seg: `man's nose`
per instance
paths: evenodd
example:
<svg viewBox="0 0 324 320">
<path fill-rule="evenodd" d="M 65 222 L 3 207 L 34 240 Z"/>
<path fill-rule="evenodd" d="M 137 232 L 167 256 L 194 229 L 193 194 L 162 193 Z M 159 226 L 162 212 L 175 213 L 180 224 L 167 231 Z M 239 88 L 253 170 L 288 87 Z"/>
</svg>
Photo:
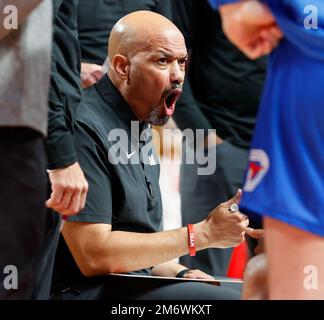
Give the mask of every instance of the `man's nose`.
<svg viewBox="0 0 324 320">
<path fill-rule="evenodd" d="M 182 84 L 184 81 L 185 74 L 185 70 L 182 69 L 179 64 L 178 61 L 176 61 L 172 64 L 170 72 L 170 79 L 171 83 L 180 84 Z"/>
</svg>

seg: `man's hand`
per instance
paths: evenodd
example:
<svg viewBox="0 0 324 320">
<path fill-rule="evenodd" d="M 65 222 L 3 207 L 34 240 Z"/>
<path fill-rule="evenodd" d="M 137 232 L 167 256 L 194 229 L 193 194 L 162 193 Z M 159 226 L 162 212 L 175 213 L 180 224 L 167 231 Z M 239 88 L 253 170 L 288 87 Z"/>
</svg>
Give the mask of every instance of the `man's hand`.
<svg viewBox="0 0 324 320">
<path fill-rule="evenodd" d="M 157 265 L 152 268 L 152 275 L 155 276 L 170 277 L 174 277 L 181 271 L 187 269 L 186 267 L 174 261 L 171 261 Z M 183 277 L 183 278 L 194 279 L 201 279 L 214 280 L 214 278 L 200 270 L 196 269 L 194 270 L 189 270 Z"/>
<path fill-rule="evenodd" d="M 220 7 L 220 12 L 222 19 L 223 30 L 228 39 L 242 51 L 245 55 L 251 59 L 256 59 L 271 52 L 278 44 L 283 35 L 274 18 L 267 6 L 255 0 L 247 0 L 236 3 L 224 5 Z"/>
<path fill-rule="evenodd" d="M 237 246 L 244 241 L 244 237 L 246 228 L 248 227 L 249 221 L 247 217 L 239 212 L 234 212 L 234 213 L 229 210 L 231 205 L 235 203 L 238 204 L 242 196 L 242 190 L 238 190 L 238 191 L 234 197 L 228 201 L 221 204 L 217 207 L 210 213 L 205 221 L 207 226 L 207 230 L 204 230 L 209 242 L 208 247 L 226 248 L 231 247 Z"/>
<path fill-rule="evenodd" d="M 103 70 L 102 66 L 96 64 L 82 63 L 81 64 L 81 84 L 82 88 L 86 88 L 92 85 L 98 81 L 99 80 L 100 80 L 103 75 Z"/>
<path fill-rule="evenodd" d="M 183 277 L 183 278 L 194 279 L 201 279 L 212 280 L 216 280 L 212 276 L 200 270 L 196 269 L 194 270 L 189 270 Z"/>
<path fill-rule="evenodd" d="M 46 206 L 54 210 L 63 215 L 73 215 L 77 213 L 84 208 L 88 189 L 88 184 L 80 167 L 78 163 L 74 163 L 74 164 L 62 169 L 48 170 L 49 174 L 49 178 L 51 183 L 51 187 L 52 191 L 51 196 L 46 202 Z"/>
</svg>

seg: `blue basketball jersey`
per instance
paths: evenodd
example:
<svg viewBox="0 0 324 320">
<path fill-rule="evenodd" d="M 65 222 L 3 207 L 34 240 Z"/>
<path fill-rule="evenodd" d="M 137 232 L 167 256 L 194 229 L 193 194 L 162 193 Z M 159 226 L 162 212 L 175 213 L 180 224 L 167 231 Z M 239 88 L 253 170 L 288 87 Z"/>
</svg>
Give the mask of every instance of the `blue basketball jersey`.
<svg viewBox="0 0 324 320">
<path fill-rule="evenodd" d="M 252 144 L 241 206 L 242 211 L 254 216 L 270 216 L 305 230 L 324 236 L 324 28 L 324 0 L 266 0 L 285 36 L 278 47 L 271 54 L 269 58 L 268 73 Z M 210 2 L 235 2 L 233 1 L 214 1 Z"/>
</svg>

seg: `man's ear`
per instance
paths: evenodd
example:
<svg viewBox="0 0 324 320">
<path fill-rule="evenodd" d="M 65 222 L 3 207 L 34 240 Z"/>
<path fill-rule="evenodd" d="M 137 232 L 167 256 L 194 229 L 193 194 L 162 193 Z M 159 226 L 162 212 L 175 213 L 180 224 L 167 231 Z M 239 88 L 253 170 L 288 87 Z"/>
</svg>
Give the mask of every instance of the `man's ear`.
<svg viewBox="0 0 324 320">
<path fill-rule="evenodd" d="M 115 55 L 112 62 L 112 67 L 118 77 L 122 80 L 127 80 L 129 76 L 129 68 L 130 70 L 129 63 L 129 59 L 126 57 L 122 55 Z"/>
</svg>

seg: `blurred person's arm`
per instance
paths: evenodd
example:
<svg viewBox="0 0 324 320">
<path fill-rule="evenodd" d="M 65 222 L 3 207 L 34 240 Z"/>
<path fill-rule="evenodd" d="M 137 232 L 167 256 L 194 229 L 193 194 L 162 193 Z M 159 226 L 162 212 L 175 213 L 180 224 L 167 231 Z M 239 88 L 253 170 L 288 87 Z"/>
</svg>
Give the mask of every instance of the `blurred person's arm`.
<svg viewBox="0 0 324 320">
<path fill-rule="evenodd" d="M 78 213 L 84 206 L 88 189 L 88 184 L 79 165 L 74 144 L 74 138 L 72 133 L 74 124 L 74 119 L 73 115 L 81 98 L 80 78 L 78 65 L 79 61 L 79 46 L 76 32 L 77 28 L 76 14 L 77 10 L 77 0 L 53 0 L 54 22 L 54 34 L 51 73 L 51 83 L 49 93 L 48 136 L 45 141 L 45 145 L 48 163 L 48 169 L 51 186 L 51 193 L 50 198 L 46 201 L 46 206 L 63 215 L 72 215 Z"/>
<path fill-rule="evenodd" d="M 69 215 L 78 213 L 84 207 L 88 186 L 87 182 L 81 169 L 77 161 L 77 157 L 72 132 L 69 126 L 63 103 L 63 99 L 60 93 L 59 82 L 54 56 L 52 57 L 51 84 L 50 88 L 49 101 L 48 130 L 48 136 L 45 142 L 45 146 L 48 162 L 48 170 L 52 193 L 46 203 L 46 206 L 53 209 L 57 212 L 63 215 Z"/>
<path fill-rule="evenodd" d="M 260 1 L 268 6 L 278 25 L 288 40 L 307 55 L 313 58 L 324 60 L 324 2 L 321 0 L 315 0 L 307 6 L 304 1 L 272 0 L 265 0 Z M 220 6 L 236 2 L 250 1 L 244 0 L 208 0 L 215 9 Z M 317 22 L 317 28 L 314 29 L 307 25 L 307 18 L 314 18 Z"/>
<path fill-rule="evenodd" d="M 222 19 L 222 24 L 223 30 L 228 39 L 244 53 L 248 57 L 251 59 L 256 59 L 262 56 L 269 54 L 273 49 L 277 47 L 283 35 L 273 15 L 269 9 L 268 6 L 256 0 L 246 0 L 228 4 L 220 5 L 219 9 Z M 218 2 L 210 0 L 211 3 Z"/>
<path fill-rule="evenodd" d="M 9 29 L 5 28 L 4 21 L 6 18 L 8 14 L 4 14 L 4 9 L 9 6 L 14 6 L 17 10 L 18 15 L 17 19 L 18 23 L 18 26 L 22 24 L 30 14 L 42 0 L 2 0 L 0 4 L 0 40 L 1 40 L 5 37 L 11 32 L 15 30 L 16 29 Z"/>
<path fill-rule="evenodd" d="M 256 0 L 249 0 L 247 1 L 243 1 L 233 4 L 224 5 L 220 7 L 220 11 L 222 18 L 222 24 L 224 32 L 232 43 L 238 47 L 245 55 L 251 59 L 256 59 L 262 56 L 269 54 L 273 49 L 277 47 L 283 35 L 277 24 L 275 19 L 268 6 Z"/>
</svg>

